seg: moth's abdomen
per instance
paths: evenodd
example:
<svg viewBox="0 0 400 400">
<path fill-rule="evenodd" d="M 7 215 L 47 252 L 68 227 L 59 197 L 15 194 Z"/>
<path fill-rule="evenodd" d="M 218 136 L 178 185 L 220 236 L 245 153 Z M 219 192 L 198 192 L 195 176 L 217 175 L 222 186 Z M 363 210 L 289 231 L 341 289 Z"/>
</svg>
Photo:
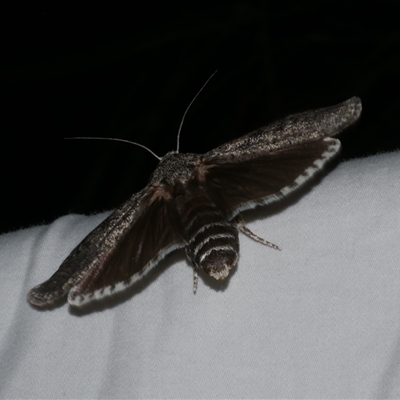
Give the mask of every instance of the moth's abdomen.
<svg viewBox="0 0 400 400">
<path fill-rule="evenodd" d="M 227 277 L 231 269 L 237 265 L 239 254 L 239 244 L 237 227 L 226 219 L 216 206 L 209 198 L 204 195 L 198 195 L 196 196 L 188 196 L 180 202 L 179 210 L 182 219 L 183 233 L 184 237 L 187 243 L 186 250 L 187 258 L 197 267 L 202 269 L 208 274 L 216 279 L 223 279 Z"/>
</svg>

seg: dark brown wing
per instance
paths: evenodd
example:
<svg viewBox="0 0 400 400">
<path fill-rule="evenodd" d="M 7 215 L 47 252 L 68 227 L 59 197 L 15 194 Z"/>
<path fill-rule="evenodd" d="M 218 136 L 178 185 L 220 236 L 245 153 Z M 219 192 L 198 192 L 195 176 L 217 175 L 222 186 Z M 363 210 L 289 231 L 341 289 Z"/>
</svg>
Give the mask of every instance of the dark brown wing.
<svg viewBox="0 0 400 400">
<path fill-rule="evenodd" d="M 167 254 L 175 249 L 183 246 L 177 219 L 175 213 L 168 200 L 163 197 L 155 197 L 153 191 L 144 195 L 143 191 L 138 193 L 120 207 L 82 241 L 71 253 L 52 277 L 42 284 L 32 289 L 28 296 L 28 301 L 37 306 L 44 306 L 50 304 L 63 297 L 69 292 L 68 299 L 69 303 L 75 305 L 81 305 L 91 300 L 98 299 L 124 289 L 133 283 L 154 266 Z"/>
<path fill-rule="evenodd" d="M 205 185 L 208 193 L 215 201 L 228 209 L 228 217 L 232 218 L 241 211 L 252 208 L 258 205 L 268 204 L 280 199 L 305 183 L 322 168 L 324 164 L 334 157 L 340 149 L 340 141 L 332 138 L 326 138 L 321 140 L 314 141 L 271 152 L 267 154 L 240 162 L 227 161 L 220 157 L 216 158 L 210 157 L 204 160 L 202 166 L 203 185 Z"/>
</svg>

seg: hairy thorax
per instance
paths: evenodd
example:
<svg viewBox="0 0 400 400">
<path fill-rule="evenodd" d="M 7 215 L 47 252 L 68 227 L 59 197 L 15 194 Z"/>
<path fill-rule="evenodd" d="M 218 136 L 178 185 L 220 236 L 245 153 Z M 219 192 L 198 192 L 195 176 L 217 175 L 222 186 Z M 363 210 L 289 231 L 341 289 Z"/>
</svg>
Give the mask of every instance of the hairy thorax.
<svg viewBox="0 0 400 400">
<path fill-rule="evenodd" d="M 155 171 L 153 173 L 150 180 L 150 184 L 156 185 L 161 183 L 170 185 L 174 185 L 178 182 L 184 184 L 191 179 L 193 172 L 199 164 L 201 159 L 201 155 L 190 153 L 184 153 L 168 152 L 161 160 Z"/>
</svg>

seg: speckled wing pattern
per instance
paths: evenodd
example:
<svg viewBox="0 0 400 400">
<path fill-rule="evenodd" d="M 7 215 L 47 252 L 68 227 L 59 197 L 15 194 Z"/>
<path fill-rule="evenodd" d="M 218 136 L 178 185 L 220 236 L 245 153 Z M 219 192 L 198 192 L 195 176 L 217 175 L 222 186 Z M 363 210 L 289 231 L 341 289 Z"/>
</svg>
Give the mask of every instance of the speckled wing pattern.
<svg viewBox="0 0 400 400">
<path fill-rule="evenodd" d="M 82 305 L 88 302 L 122 290 L 129 286 L 137 280 L 164 257 L 173 250 L 183 246 L 183 241 L 179 234 L 179 228 L 172 217 L 174 212 L 169 202 L 158 198 L 151 199 L 155 192 L 151 189 L 139 192 L 117 209 L 82 241 L 65 260 L 53 276 L 30 291 L 28 298 L 31 304 L 40 307 L 52 304 L 67 295 L 70 305 Z"/>
<path fill-rule="evenodd" d="M 322 169 L 325 164 L 339 153 L 341 145 L 339 140 L 331 137 L 338 134 L 352 124 L 359 118 L 362 108 L 361 101 L 357 96 L 337 105 L 293 115 L 264 127 L 206 153 L 203 161 L 204 175 L 206 175 L 208 190 L 223 193 L 225 201 L 231 209 L 231 218 L 244 210 L 253 208 L 258 205 L 265 205 L 276 201 L 303 185 Z"/>
<path fill-rule="evenodd" d="M 29 303 L 39 307 L 50 305 L 67 295 L 70 304 L 78 306 L 123 290 L 139 279 L 171 251 L 184 247 L 189 259 L 197 269 L 201 269 L 217 279 L 224 279 L 236 264 L 239 256 L 238 223 L 236 218 L 241 211 L 274 202 L 300 187 L 322 169 L 340 150 L 339 139 L 332 138 L 357 120 L 361 113 L 361 99 L 354 97 L 338 105 L 293 115 L 218 147 L 203 155 L 170 153 L 163 157 L 153 174 L 148 185 L 117 209 L 76 247 L 50 279 L 32 289 L 28 295 Z M 254 239 L 254 234 L 246 228 L 240 230 Z"/>
</svg>

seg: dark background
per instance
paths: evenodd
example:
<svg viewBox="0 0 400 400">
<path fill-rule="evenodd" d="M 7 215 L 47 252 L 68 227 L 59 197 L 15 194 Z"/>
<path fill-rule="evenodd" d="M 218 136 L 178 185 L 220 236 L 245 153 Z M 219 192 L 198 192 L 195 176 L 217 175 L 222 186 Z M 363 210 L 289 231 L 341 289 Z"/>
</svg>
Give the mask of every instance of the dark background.
<svg viewBox="0 0 400 400">
<path fill-rule="evenodd" d="M 158 160 L 142 149 L 122 143 L 101 141 L 62 140 L 66 137 L 94 136 L 130 139 L 146 145 L 160 156 L 176 148 L 176 135 L 184 110 L 210 75 L 219 70 L 192 106 L 183 125 L 180 152 L 204 152 L 218 145 L 291 113 L 335 104 L 355 95 L 362 97 L 363 111 L 361 122 L 341 136 L 345 160 L 400 148 L 399 88 L 400 62 L 400 1 L 234 1 L 225 2 L 114 2 L 107 4 L 43 1 L 13 2 L 0 10 L 2 32 L 0 76 L 2 126 L 0 166 L 1 170 L 1 233 L 50 221 L 68 213 L 93 213 L 114 208 L 145 185 Z"/>
</svg>

